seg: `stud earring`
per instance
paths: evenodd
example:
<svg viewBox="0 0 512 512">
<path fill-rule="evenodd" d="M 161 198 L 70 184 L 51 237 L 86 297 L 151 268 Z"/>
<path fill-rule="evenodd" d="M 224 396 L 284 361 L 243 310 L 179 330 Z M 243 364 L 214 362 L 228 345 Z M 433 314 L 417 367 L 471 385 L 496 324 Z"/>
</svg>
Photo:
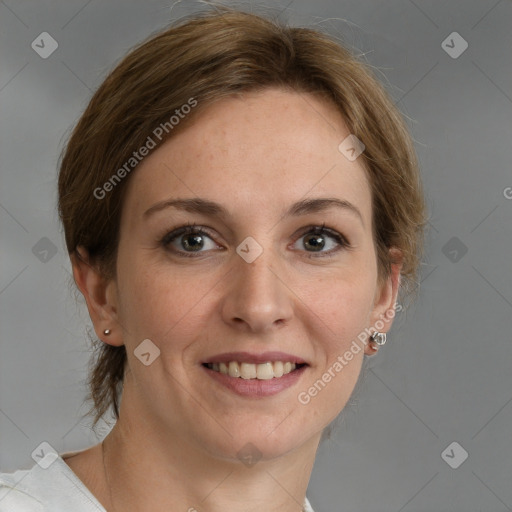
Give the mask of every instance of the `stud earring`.
<svg viewBox="0 0 512 512">
<path fill-rule="evenodd" d="M 386 333 L 381 333 L 376 331 L 371 335 L 370 340 L 370 346 L 376 353 L 380 347 L 386 343 Z"/>
<path fill-rule="evenodd" d="M 105 333 L 103 334 L 107 336 L 111 334 L 111 330 L 110 329 L 106 329 L 102 332 Z"/>
</svg>

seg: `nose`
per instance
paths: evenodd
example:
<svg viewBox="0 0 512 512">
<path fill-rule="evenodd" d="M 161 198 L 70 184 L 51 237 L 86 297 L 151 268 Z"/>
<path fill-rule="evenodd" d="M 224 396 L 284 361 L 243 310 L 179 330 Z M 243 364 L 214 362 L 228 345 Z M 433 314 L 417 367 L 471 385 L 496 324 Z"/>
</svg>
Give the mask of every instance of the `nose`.
<svg viewBox="0 0 512 512">
<path fill-rule="evenodd" d="M 237 255 L 233 264 L 234 266 L 227 276 L 229 283 L 226 289 L 222 307 L 222 314 L 224 321 L 232 327 L 245 332 L 258 333 L 266 333 L 288 324 L 293 314 L 293 293 L 287 285 L 284 271 L 279 272 L 275 263 L 275 259 L 271 251 L 264 251 L 252 264 L 245 261 Z"/>
</svg>

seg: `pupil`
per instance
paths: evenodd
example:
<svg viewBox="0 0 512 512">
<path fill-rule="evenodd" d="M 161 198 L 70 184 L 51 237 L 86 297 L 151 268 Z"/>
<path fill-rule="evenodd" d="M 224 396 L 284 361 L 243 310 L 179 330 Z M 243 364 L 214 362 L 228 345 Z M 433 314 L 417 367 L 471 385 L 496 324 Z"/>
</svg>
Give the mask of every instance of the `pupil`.
<svg viewBox="0 0 512 512">
<path fill-rule="evenodd" d="M 189 235 L 184 239 L 184 243 L 183 245 L 185 249 L 189 248 L 193 250 L 197 250 L 203 247 L 202 235 Z M 190 240 L 194 240 L 194 241 L 191 245 Z"/>
<path fill-rule="evenodd" d="M 318 235 L 314 235 L 306 239 L 306 245 L 310 245 L 313 249 L 321 249 L 325 246 L 325 242 L 322 236 Z"/>
</svg>

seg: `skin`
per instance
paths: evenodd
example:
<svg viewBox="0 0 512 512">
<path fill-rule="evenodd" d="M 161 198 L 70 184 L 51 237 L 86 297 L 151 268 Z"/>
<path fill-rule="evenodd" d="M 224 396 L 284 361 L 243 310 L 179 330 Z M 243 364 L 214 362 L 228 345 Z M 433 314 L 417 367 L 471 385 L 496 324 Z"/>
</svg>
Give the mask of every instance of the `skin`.
<svg viewBox="0 0 512 512">
<path fill-rule="evenodd" d="M 349 132 L 340 114 L 328 103 L 312 95 L 271 88 L 261 92 L 225 99 L 207 107 L 191 125 L 148 155 L 130 178 L 122 211 L 116 280 L 107 281 L 91 266 L 72 256 L 75 281 L 84 295 L 97 336 L 113 345 L 127 345 L 128 363 L 119 420 L 105 440 L 105 473 L 100 444 L 67 459 L 70 466 L 108 510 L 189 510 L 300 511 L 323 429 L 340 413 L 350 397 L 360 372 L 364 354 L 375 354 L 367 345 L 305 406 L 296 398 L 324 374 L 365 328 L 384 318 L 383 332 L 388 332 L 399 285 L 400 264 L 394 264 L 389 279 L 379 283 L 372 229 L 371 191 L 361 157 L 351 163 L 337 148 Z M 242 398 L 208 378 L 200 363 L 215 354 L 240 350 L 255 352 L 278 350 L 302 357 L 310 365 L 295 385 L 270 398 Z M 199 197 L 217 202 L 229 211 L 225 218 L 167 208 L 145 218 L 144 212 L 157 203 L 169 199 Z M 178 255 L 185 237 L 175 239 L 166 249 L 159 241 L 165 234 L 189 222 L 208 229 L 201 252 L 190 258 Z M 335 198 L 348 201 L 360 211 L 361 218 L 347 209 L 334 208 L 283 219 L 287 207 L 306 198 Z M 317 253 L 307 242 L 314 237 L 306 227 L 323 224 L 347 238 L 351 248 L 343 247 L 328 235 L 319 236 L 326 246 Z M 248 235 L 255 239 L 264 251 L 253 263 L 246 263 L 235 250 Z M 135 348 L 148 338 L 160 349 L 160 356 L 146 367 L 134 355 Z M 263 456 L 252 468 L 241 463 L 236 453 L 250 441 Z M 103 329 L 112 329 L 107 338 Z"/>
</svg>

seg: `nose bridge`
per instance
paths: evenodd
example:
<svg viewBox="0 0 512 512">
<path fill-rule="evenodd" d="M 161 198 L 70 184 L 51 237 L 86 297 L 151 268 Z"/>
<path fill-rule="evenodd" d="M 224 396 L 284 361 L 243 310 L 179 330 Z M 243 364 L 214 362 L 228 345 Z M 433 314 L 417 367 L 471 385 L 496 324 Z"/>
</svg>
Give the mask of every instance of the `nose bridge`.
<svg viewBox="0 0 512 512">
<path fill-rule="evenodd" d="M 243 324 L 252 331 L 262 331 L 270 329 L 274 325 L 283 323 L 291 317 L 292 310 L 291 297 L 288 289 L 281 280 L 279 276 L 279 257 L 268 245 L 257 258 L 252 262 L 237 254 L 234 260 L 229 279 L 230 283 L 226 294 L 223 311 L 225 321 L 239 325 Z M 242 243 L 239 249 L 247 249 Z M 249 252 L 253 249 L 249 246 Z"/>
</svg>

